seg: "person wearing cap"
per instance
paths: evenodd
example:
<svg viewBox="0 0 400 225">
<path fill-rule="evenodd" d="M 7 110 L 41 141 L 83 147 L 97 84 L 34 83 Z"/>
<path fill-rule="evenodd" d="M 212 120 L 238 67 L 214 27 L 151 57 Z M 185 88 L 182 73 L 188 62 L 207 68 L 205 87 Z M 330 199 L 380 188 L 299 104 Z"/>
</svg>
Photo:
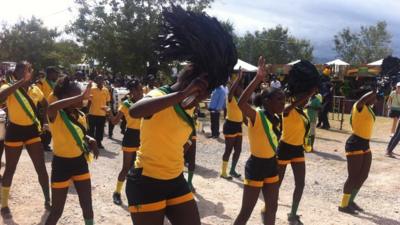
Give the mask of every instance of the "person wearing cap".
<svg viewBox="0 0 400 225">
<path fill-rule="evenodd" d="M 400 83 L 399 81 L 396 85 L 396 89 L 392 91 L 387 101 L 388 109 L 389 113 L 389 117 L 393 118 L 393 121 L 391 131 L 391 137 L 395 133 L 396 127 L 400 114 Z"/>
</svg>

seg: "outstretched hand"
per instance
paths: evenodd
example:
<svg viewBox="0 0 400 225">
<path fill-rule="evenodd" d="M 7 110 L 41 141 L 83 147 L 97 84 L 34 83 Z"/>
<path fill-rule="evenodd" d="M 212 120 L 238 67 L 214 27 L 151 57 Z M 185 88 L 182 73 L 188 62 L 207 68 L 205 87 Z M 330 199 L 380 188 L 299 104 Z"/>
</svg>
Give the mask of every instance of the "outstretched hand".
<svg viewBox="0 0 400 225">
<path fill-rule="evenodd" d="M 31 81 L 31 80 L 33 76 L 32 74 L 33 70 L 32 72 L 32 68 L 31 64 L 26 64 L 24 68 L 24 72 L 23 79 L 24 82 L 28 82 Z"/>
<path fill-rule="evenodd" d="M 91 91 L 92 85 L 92 81 L 90 81 L 87 86 L 85 90 L 82 94 L 83 100 L 89 100 L 91 97 Z"/>
<path fill-rule="evenodd" d="M 258 62 L 258 68 L 256 76 L 259 79 L 263 79 L 261 80 L 265 79 L 266 75 L 266 69 L 265 58 L 262 56 L 260 56 Z"/>
</svg>

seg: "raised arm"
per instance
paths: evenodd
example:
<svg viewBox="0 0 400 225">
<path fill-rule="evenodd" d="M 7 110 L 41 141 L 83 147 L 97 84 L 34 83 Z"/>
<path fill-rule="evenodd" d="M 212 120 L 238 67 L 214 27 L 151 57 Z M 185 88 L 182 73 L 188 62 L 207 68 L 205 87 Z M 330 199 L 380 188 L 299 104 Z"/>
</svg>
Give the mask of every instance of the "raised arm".
<svg viewBox="0 0 400 225">
<path fill-rule="evenodd" d="M 253 108 L 248 102 L 252 94 L 256 89 L 260 83 L 264 80 L 266 73 L 265 63 L 265 59 L 264 58 L 260 56 L 258 63 L 258 70 L 256 75 L 249 85 L 248 86 L 244 91 L 240 97 L 238 103 L 238 105 L 242 112 L 244 116 L 250 119 L 252 123 L 253 124 L 254 124 L 256 116 L 256 112 Z M 241 75 L 241 70 L 240 72 L 240 77 Z"/>
<path fill-rule="evenodd" d="M 17 89 L 22 87 L 30 82 L 32 78 L 32 71 L 31 66 L 29 63 L 26 67 L 25 65 L 24 75 L 23 78 L 18 81 L 5 89 L 0 91 L 0 102 L 4 102 L 7 98 L 10 95 L 14 93 Z"/>
<path fill-rule="evenodd" d="M 295 108 L 299 106 L 304 104 L 315 92 L 317 88 L 313 88 L 313 89 L 303 96 L 290 104 L 289 105 L 285 107 L 283 114 L 284 116 L 288 116 L 291 111 Z"/>
<path fill-rule="evenodd" d="M 92 85 L 91 81 L 87 86 L 86 90 L 81 94 L 73 97 L 62 99 L 58 101 L 56 101 L 50 104 L 47 109 L 47 114 L 49 118 L 49 119 L 52 123 L 54 121 L 58 111 L 83 101 L 84 100 L 86 100 L 90 98 L 90 90 Z"/>
<path fill-rule="evenodd" d="M 230 89 L 229 90 L 228 97 L 228 101 L 230 102 L 234 96 L 234 94 L 237 88 L 241 82 L 243 78 L 243 73 L 240 67 L 239 70 L 239 74 L 237 78 L 233 83 Z"/>
<path fill-rule="evenodd" d="M 186 98 L 199 92 L 207 87 L 207 82 L 202 79 L 198 78 L 194 80 L 193 79 L 192 83 L 183 90 L 180 90 L 176 92 L 168 94 L 164 96 L 151 98 L 152 97 L 148 97 L 144 98 L 137 102 L 130 108 L 129 113 L 133 118 L 145 118 L 150 116 L 164 109 L 180 103 Z"/>
<path fill-rule="evenodd" d="M 358 111 L 361 111 L 363 107 L 366 103 L 371 101 L 372 99 L 376 98 L 376 90 L 372 90 L 374 91 L 371 91 L 365 94 L 357 101 L 357 105 L 356 106 Z"/>
</svg>

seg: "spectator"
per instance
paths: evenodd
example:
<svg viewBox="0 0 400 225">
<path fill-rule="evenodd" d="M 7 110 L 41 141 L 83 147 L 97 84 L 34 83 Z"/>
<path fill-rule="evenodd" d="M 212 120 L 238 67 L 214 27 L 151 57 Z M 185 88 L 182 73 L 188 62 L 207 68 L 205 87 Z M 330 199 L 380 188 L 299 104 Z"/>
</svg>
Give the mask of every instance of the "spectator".
<svg viewBox="0 0 400 225">
<path fill-rule="evenodd" d="M 276 76 L 272 76 L 272 78 L 270 86 L 274 88 L 280 89 L 281 88 L 281 84 L 279 80 L 277 80 Z"/>
<path fill-rule="evenodd" d="M 388 99 L 387 103 L 389 111 L 389 117 L 393 118 L 393 121 L 391 131 L 391 135 L 392 137 L 395 132 L 395 131 L 398 120 L 400 116 L 400 83 L 399 81 L 396 85 L 396 89 L 392 91 Z"/>
<path fill-rule="evenodd" d="M 218 138 L 220 134 L 219 123 L 220 115 L 220 111 L 224 109 L 225 105 L 226 93 L 224 86 L 220 86 L 215 89 L 214 90 L 211 95 L 211 99 L 209 107 L 210 114 L 211 120 L 211 136 L 208 137 L 210 138 Z"/>
</svg>

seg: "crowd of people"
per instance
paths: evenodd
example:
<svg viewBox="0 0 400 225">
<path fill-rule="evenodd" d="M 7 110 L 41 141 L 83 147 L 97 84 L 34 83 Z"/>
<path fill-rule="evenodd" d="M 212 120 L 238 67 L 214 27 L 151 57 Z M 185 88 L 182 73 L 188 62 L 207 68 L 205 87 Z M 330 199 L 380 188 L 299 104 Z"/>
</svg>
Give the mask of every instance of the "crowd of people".
<svg viewBox="0 0 400 225">
<path fill-rule="evenodd" d="M 225 119 L 223 127 L 225 150 L 222 156 L 221 179 L 241 179 L 242 175 L 236 169 L 242 149 L 243 134 L 242 130 L 245 124 L 248 133 L 250 156 L 246 162 L 243 181 L 242 206 L 233 224 L 238 225 L 246 224 L 262 191 L 265 206 L 262 212 L 263 223 L 269 225 L 275 224 L 279 193 L 288 166 L 291 166 L 294 177 L 294 187 L 291 208 L 287 218 L 290 224 L 303 224 L 298 213 L 305 186 L 306 170 L 305 152 L 313 152 L 316 127 L 330 129 L 328 114 L 332 105 L 332 87 L 310 61 L 302 60 L 292 66 L 285 85 L 287 92 L 282 91 L 283 84 L 273 77 L 270 83 L 266 83 L 267 71 L 265 58 L 259 57 L 257 74 L 245 85 L 243 72 L 239 71 L 236 77 L 232 75 L 234 66 L 238 60 L 235 46 L 232 37 L 217 20 L 202 13 L 186 11 L 179 7 L 173 6 L 162 11 L 164 19 L 160 42 L 159 58 L 173 60 L 184 59 L 190 62 L 179 74 L 174 83 L 162 86 L 148 81 L 145 86 L 140 80 L 108 78 L 99 73 L 92 73 L 88 79 L 83 73 L 78 72 L 73 76 L 64 74 L 56 67 L 49 67 L 36 78 L 31 64 L 25 61 L 17 63 L 15 69 L 7 74 L 0 88 L 0 99 L 7 114 L 4 139 L 0 143 L 1 156 L 4 147 L 6 164 L 2 179 L 1 194 L 1 215 L 6 219 L 13 216 L 8 204 L 12 181 L 22 150 L 26 149 L 34 165 L 42 191 L 45 209 L 51 211 L 44 224 L 55 225 L 62 215 L 70 186 L 73 182 L 78 195 L 85 225 L 95 224 L 92 199 L 92 183 L 88 163 L 99 157 L 99 152 L 103 150 L 104 130 L 108 121 L 108 137 L 113 139 L 113 127 L 119 123 L 124 136 L 121 145 L 123 156 L 121 171 L 115 171 L 116 188 L 110 191 L 110 198 L 117 206 L 122 204 L 122 190 L 124 182 L 132 223 L 138 225 L 162 225 L 166 216 L 172 225 L 201 225 L 199 211 L 193 194 L 195 190 L 192 181 L 195 172 L 197 143 L 196 118 L 205 112 L 199 112 L 199 104 L 212 96 L 208 106 L 211 122 L 211 138 L 219 138 L 221 111 Z M 376 118 L 371 106 L 376 102 L 376 89 L 365 90 L 352 107 L 350 120 L 352 131 L 344 147 L 347 159 L 348 175 L 344 185 L 342 200 L 338 206 L 340 212 L 354 214 L 364 210 L 354 201 L 369 174 L 372 158 L 369 144 Z M 53 151 L 50 180 L 45 165 L 45 151 Z M 390 153 L 400 139 L 400 129 L 398 125 L 391 142 Z M 187 179 L 183 173 L 185 164 L 188 168 Z M 228 163 L 232 154 L 231 165 L 228 173 Z"/>
<path fill-rule="evenodd" d="M 243 177 L 236 169 L 242 148 L 242 125 L 247 125 L 251 156 L 246 162 L 242 206 L 234 224 L 246 224 L 262 190 L 265 201 L 263 220 L 265 224 L 274 224 L 280 186 L 284 179 L 287 165 L 291 165 L 295 179 L 292 207 L 288 217 L 290 224 L 302 224 L 297 214 L 305 184 L 305 152 L 316 151 L 313 147 L 318 116 L 327 97 L 318 93 L 318 87 L 288 98 L 281 87 L 265 84 L 267 75 L 264 59 L 260 58 L 258 71 L 250 83 L 245 85 L 243 71 L 239 72 L 227 86 L 218 86 L 210 95 L 205 87 L 205 81 L 201 79 L 193 81 L 188 80 L 191 70 L 189 66 L 178 78 L 176 84 L 163 86 L 143 85 L 137 78 L 125 81 L 117 80 L 112 84 L 99 74 L 93 76 L 91 81 L 78 72 L 75 76 L 64 75 L 57 67 L 48 67 L 43 77 L 35 80 L 30 63 L 20 61 L 13 72 L 4 77 L 0 92 L 0 98 L 7 113 L 6 133 L 0 147 L 5 149 L 6 167 L 2 178 L 1 199 L 1 214 L 6 218 L 12 216 L 8 203 L 12 180 L 22 149 L 26 148 L 34 165 L 43 191 L 45 208 L 50 211 L 46 224 L 56 224 L 62 214 L 70 183 L 74 183 L 81 205 L 85 224 L 94 224 L 91 194 L 91 182 L 88 163 L 99 156 L 99 150 L 104 149 L 102 142 L 107 120 L 109 138 L 113 138 L 113 126 L 120 124 L 123 137 L 121 148 L 123 154 L 122 169 L 116 172 L 116 187 L 112 196 L 113 203 L 122 205 L 121 196 L 123 185 L 127 179 L 126 191 L 133 224 L 161 224 L 165 214 L 173 224 L 200 224 L 199 214 L 192 194 L 195 190 L 192 181 L 195 170 L 196 140 L 196 119 L 200 112 L 198 103 L 211 96 L 209 108 L 211 123 L 211 133 L 209 138 L 220 138 L 220 113 L 224 114 L 225 121 L 222 129 L 225 142 L 225 150 L 222 156 L 221 178 L 229 180 Z M 352 214 L 363 209 L 353 201 L 368 176 L 372 158 L 369 143 L 372 133 L 375 116 L 371 108 L 376 98 L 376 91 L 369 91 L 354 104 L 351 114 L 352 133 L 345 145 L 349 173 L 345 185 L 339 211 Z M 50 184 L 44 161 L 44 151 L 52 151 L 53 155 Z M 194 93 L 199 93 L 191 103 L 182 107 L 182 102 Z M 392 150 L 399 140 L 399 135 L 394 135 L 390 145 Z M 188 167 L 187 179 L 183 175 L 183 165 Z M 231 165 L 228 173 L 228 163 L 232 154 Z"/>
</svg>

